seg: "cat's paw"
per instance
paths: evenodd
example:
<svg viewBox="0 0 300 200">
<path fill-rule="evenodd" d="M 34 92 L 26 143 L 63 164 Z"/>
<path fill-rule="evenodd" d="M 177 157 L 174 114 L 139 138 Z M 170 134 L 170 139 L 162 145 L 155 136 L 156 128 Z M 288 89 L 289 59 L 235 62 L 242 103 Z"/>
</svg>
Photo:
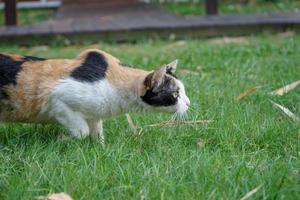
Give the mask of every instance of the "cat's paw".
<svg viewBox="0 0 300 200">
<path fill-rule="evenodd" d="M 62 133 L 58 136 L 58 141 L 67 142 L 72 140 L 73 138 L 70 136 L 66 135 Z"/>
</svg>

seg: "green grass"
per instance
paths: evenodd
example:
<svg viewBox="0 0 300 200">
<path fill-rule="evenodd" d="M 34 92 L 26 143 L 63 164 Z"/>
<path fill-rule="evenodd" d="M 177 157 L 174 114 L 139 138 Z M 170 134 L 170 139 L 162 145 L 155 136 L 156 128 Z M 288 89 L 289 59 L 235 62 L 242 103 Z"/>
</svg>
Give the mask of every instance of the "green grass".
<svg viewBox="0 0 300 200">
<path fill-rule="evenodd" d="M 257 199 L 300 199 L 300 161 L 299 156 L 300 126 L 271 106 L 270 99 L 287 107 L 300 117 L 300 87 L 281 97 L 270 97 L 266 93 L 300 78 L 300 36 L 296 35 L 275 36 L 262 35 L 245 38 L 239 42 L 224 43 L 213 40 L 189 40 L 178 43 L 171 41 L 145 41 L 134 44 L 96 44 L 91 47 L 101 48 L 120 58 L 122 62 L 149 69 L 171 61 L 176 58 L 180 60 L 178 73 L 184 82 L 194 110 L 189 113 L 189 120 L 202 119 L 214 119 L 212 124 L 159 128 L 146 128 L 145 125 L 170 119 L 170 115 L 162 114 L 133 115 L 134 120 L 141 129 L 140 134 L 134 134 L 128 127 L 125 117 L 109 120 L 105 124 L 106 148 L 89 140 L 64 142 L 57 140 L 58 135 L 66 130 L 59 127 L 35 125 L 9 124 L 0 124 L 0 199 L 33 199 L 37 196 L 49 193 L 65 191 L 76 199 L 230 199 L 238 199 L 261 184 L 261 188 L 253 197 Z M 53 58 L 74 57 L 82 50 L 91 46 L 71 46 L 25 47 L 13 45 L 7 46 L 0 45 L 0 51 Z M 234 101 L 234 97 L 246 89 L 260 85 L 264 87 L 239 102 Z"/>
<path fill-rule="evenodd" d="M 18 10 L 18 24 L 23 25 L 25 25 L 37 23 L 49 20 L 49 19 L 53 18 L 54 14 L 55 14 L 55 10 L 51 9 L 25 9 L 23 10 Z M 4 25 L 4 11 L 0 11 L 0 26 Z"/>
<path fill-rule="evenodd" d="M 249 3 L 243 4 L 236 0 L 219 0 L 219 13 L 222 15 L 246 14 L 260 13 L 283 12 L 300 12 L 300 1 L 296 0 L 274 0 L 272 1 L 256 0 L 256 3 Z M 162 7 L 171 12 L 182 15 L 205 15 L 205 5 L 203 1 L 193 2 L 188 1 L 179 4 L 169 3 L 162 4 Z"/>
</svg>

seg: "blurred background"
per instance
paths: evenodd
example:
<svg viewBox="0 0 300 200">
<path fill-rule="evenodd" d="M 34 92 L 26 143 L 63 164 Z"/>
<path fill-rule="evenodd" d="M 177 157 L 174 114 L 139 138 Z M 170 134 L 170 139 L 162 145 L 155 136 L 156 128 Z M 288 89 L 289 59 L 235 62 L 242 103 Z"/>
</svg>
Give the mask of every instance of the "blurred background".
<svg viewBox="0 0 300 200">
<path fill-rule="evenodd" d="M 27 38 L 33 36 L 45 37 L 61 35 L 72 38 L 75 34 L 81 38 L 88 37 L 91 39 L 96 36 L 104 39 L 119 40 L 130 40 L 141 37 L 153 37 L 173 37 L 181 38 L 186 36 L 197 37 L 207 36 L 240 35 L 265 31 L 285 31 L 288 29 L 297 29 L 300 21 L 300 0 L 176 0 L 146 0 L 142 1 L 134 0 L 113 0 L 109 1 L 101 0 L 8 0 L 2 0 L 0 3 L 0 25 L 3 27 L 0 30 L 0 36 L 5 39 Z M 124 35 L 120 34 L 125 32 L 134 34 L 134 38 L 128 34 Z M 94 37 L 90 37 L 92 32 Z M 18 25 L 18 27 L 10 27 Z"/>
</svg>

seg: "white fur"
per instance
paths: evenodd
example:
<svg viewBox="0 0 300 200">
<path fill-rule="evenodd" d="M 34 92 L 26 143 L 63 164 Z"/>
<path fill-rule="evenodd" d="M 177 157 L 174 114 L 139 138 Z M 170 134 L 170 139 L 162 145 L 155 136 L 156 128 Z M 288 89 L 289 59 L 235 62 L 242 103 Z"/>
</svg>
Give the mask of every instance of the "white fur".
<svg viewBox="0 0 300 200">
<path fill-rule="evenodd" d="M 103 141 L 104 139 L 101 120 L 133 111 L 142 111 L 143 109 L 138 97 L 134 94 L 132 92 L 114 88 L 107 80 L 102 80 L 92 84 L 90 83 L 80 82 L 70 78 L 65 80 L 64 80 L 54 89 L 49 102 L 43 110 L 44 113 L 48 118 L 53 119 L 70 130 L 72 135 L 77 138 L 85 137 L 91 133 L 92 137 Z"/>
<path fill-rule="evenodd" d="M 78 138 L 84 138 L 90 134 L 95 139 L 104 142 L 104 138 L 102 124 L 102 120 L 108 118 L 122 114 L 133 112 L 152 111 L 162 111 L 174 113 L 183 113 L 188 110 L 189 100 L 185 94 L 184 88 L 183 84 L 179 81 L 178 82 L 180 89 L 178 103 L 173 106 L 155 108 L 143 102 L 139 96 L 132 91 L 113 87 L 107 80 L 103 80 L 93 83 L 88 83 L 77 81 L 71 78 L 68 78 L 60 82 L 54 90 L 48 103 L 44 106 L 42 115 L 51 120 L 54 120 L 65 127 L 70 130 L 72 136 Z"/>
<path fill-rule="evenodd" d="M 176 105 L 177 108 L 176 109 L 177 111 L 176 112 L 180 114 L 181 114 L 185 113 L 188 109 L 190 105 L 190 101 L 185 92 L 185 90 L 184 86 L 182 82 L 178 80 L 176 80 L 178 85 L 179 85 L 180 91 L 179 89 L 179 94 L 178 103 Z"/>
</svg>

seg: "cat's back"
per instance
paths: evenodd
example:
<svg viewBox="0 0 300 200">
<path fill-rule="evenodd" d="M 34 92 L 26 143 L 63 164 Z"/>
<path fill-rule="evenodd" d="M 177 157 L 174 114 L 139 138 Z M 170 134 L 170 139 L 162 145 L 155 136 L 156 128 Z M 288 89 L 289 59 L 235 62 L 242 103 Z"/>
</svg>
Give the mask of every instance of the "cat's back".
<svg viewBox="0 0 300 200">
<path fill-rule="evenodd" d="M 41 115 L 47 107 L 47 105 L 52 98 L 60 98 L 64 97 L 71 101 L 80 100 L 81 105 L 83 97 L 86 101 L 90 102 L 90 98 L 95 96 L 95 90 L 94 83 L 101 81 L 106 79 L 106 75 L 112 79 L 117 79 L 114 77 L 121 77 L 115 69 L 119 67 L 119 60 L 103 51 L 94 49 L 88 49 L 80 54 L 75 59 L 47 59 L 28 56 L 23 56 L 11 54 L 0 53 L 0 121 L 16 122 L 39 122 L 39 120 L 43 120 Z M 104 84 L 102 90 L 108 91 Z M 93 95 L 85 95 L 90 93 Z"/>
<path fill-rule="evenodd" d="M 30 83 L 34 83 L 35 80 L 42 81 L 46 81 L 61 78 L 68 75 L 77 66 L 76 63 L 80 62 L 75 59 L 71 60 L 72 59 L 48 59 L 30 56 L 22 56 L 13 54 L 1 53 L 0 51 L 0 86 L 1 88 L 12 85 L 16 86 L 20 86 L 24 79 L 31 80 L 26 84 L 30 86 Z"/>
<path fill-rule="evenodd" d="M 76 60 L 58 59 L 47 59 L 29 56 L 23 56 L 11 54 L 0 53 L 0 121 L 26 121 L 37 116 L 41 109 L 42 105 L 50 95 L 51 91 L 58 81 L 68 75 L 76 66 Z"/>
</svg>

